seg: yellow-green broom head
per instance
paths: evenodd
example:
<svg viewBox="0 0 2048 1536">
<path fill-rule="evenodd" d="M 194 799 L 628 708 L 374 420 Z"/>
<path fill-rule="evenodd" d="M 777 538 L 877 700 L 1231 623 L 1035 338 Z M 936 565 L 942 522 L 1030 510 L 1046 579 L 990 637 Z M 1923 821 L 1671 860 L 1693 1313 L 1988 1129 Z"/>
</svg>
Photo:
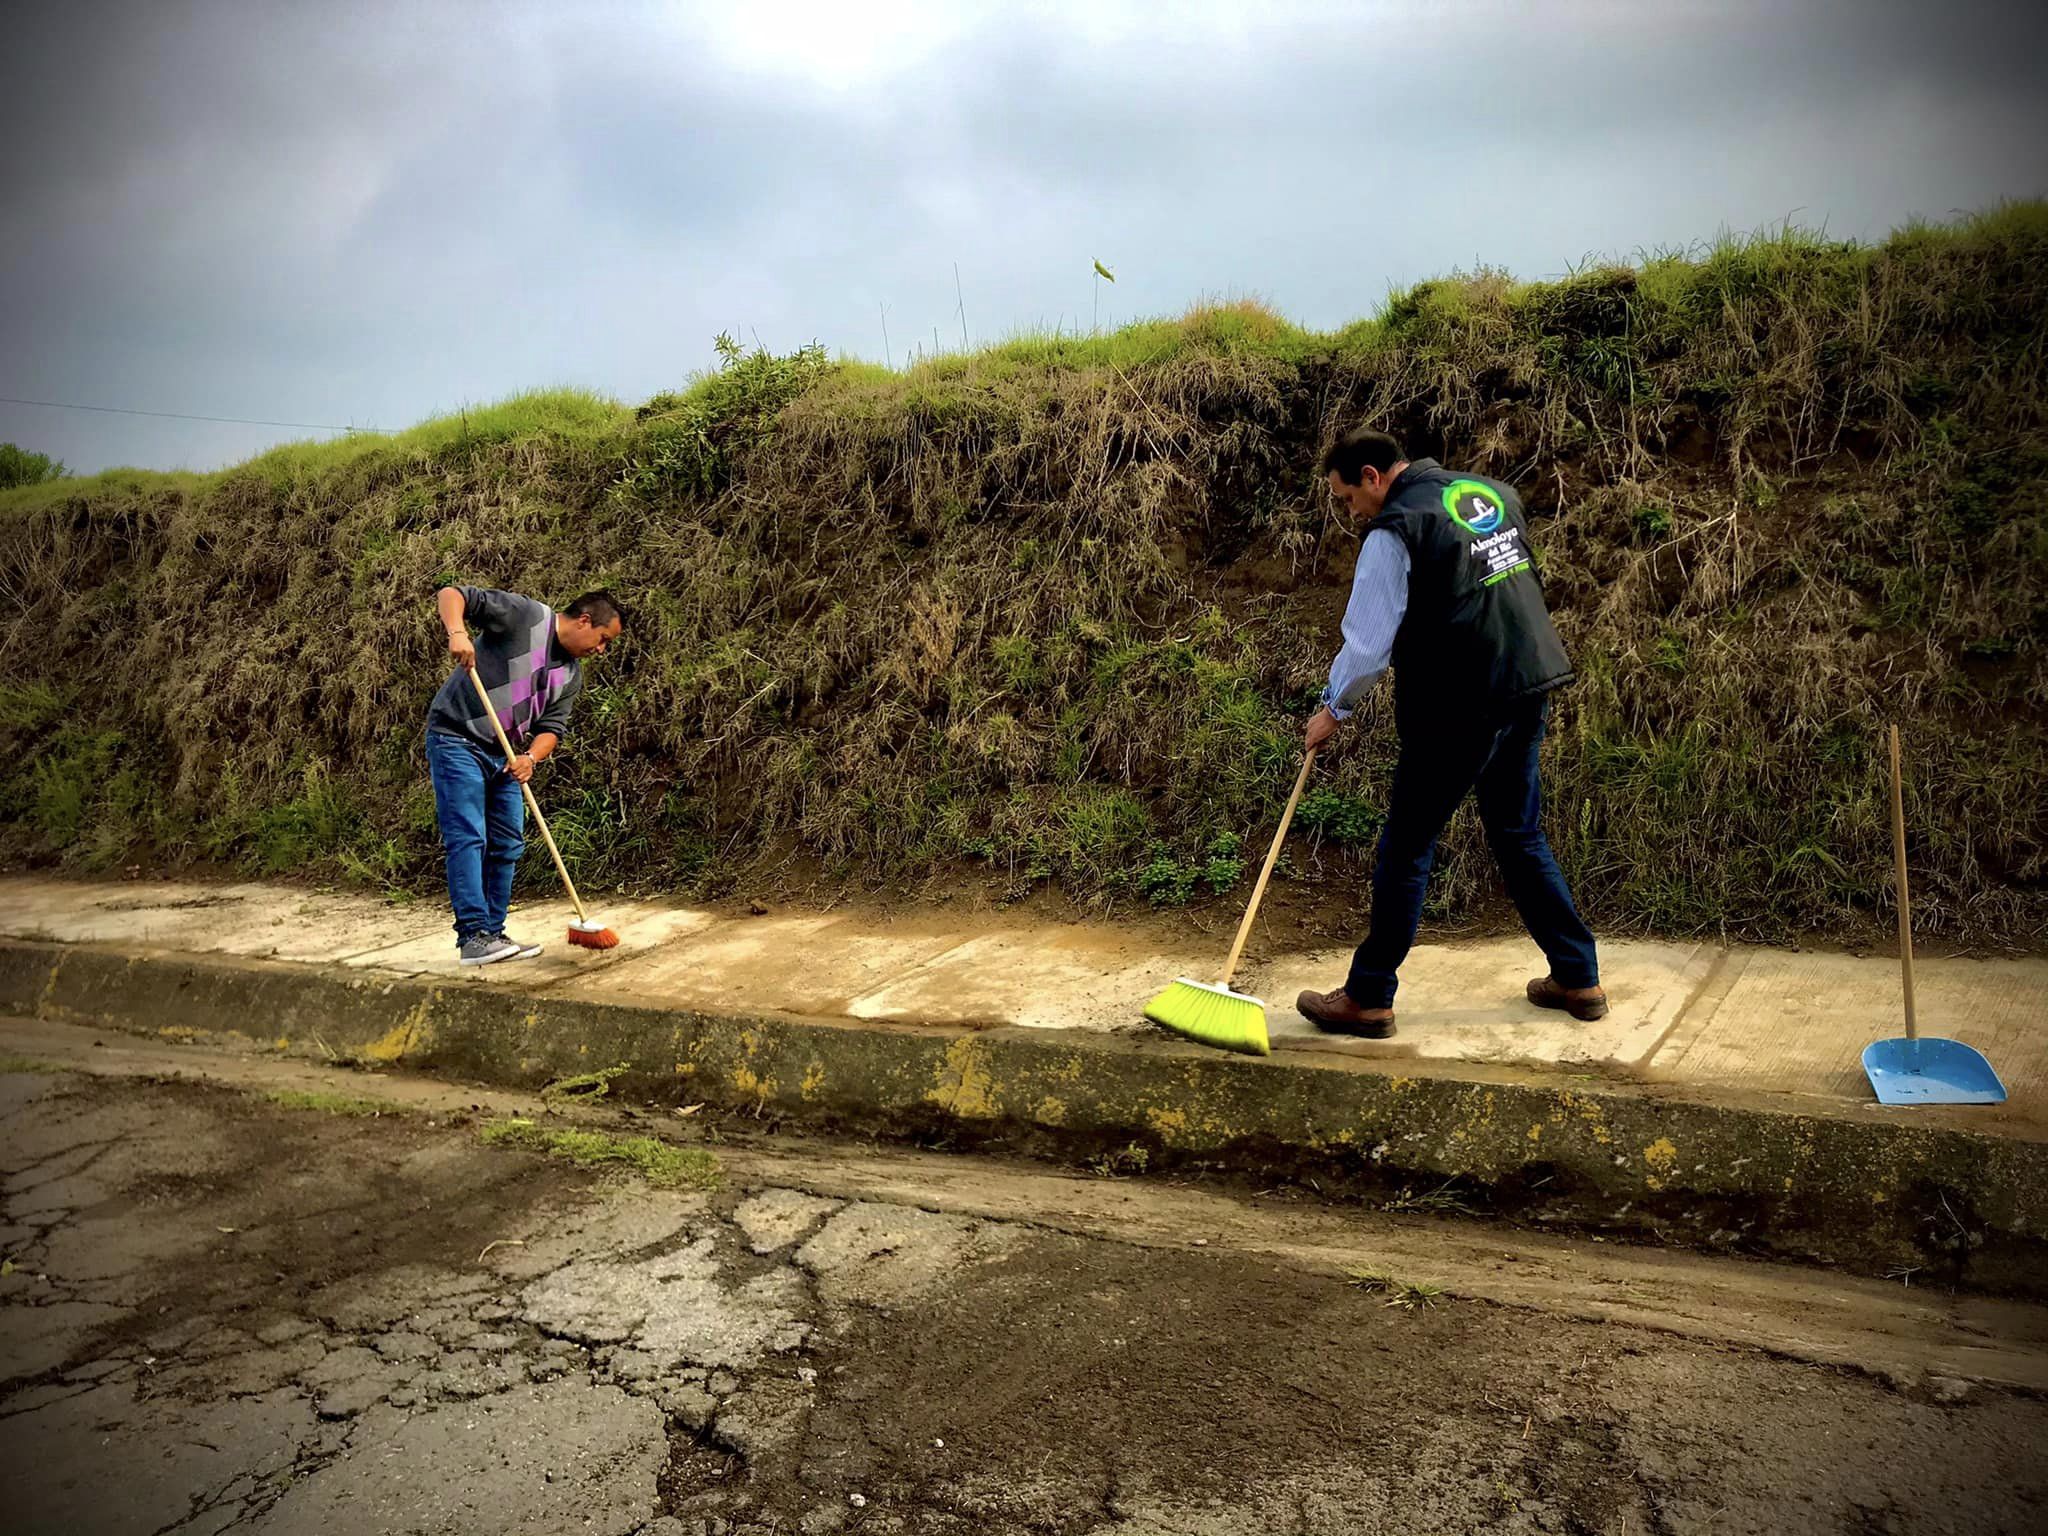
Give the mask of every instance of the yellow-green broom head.
<svg viewBox="0 0 2048 1536">
<path fill-rule="evenodd" d="M 1263 1000 L 1235 992 L 1224 986 L 1181 978 L 1157 995 L 1145 1008 L 1145 1017 L 1169 1030 L 1202 1044 L 1249 1055 L 1266 1056 L 1270 1051 Z"/>
</svg>

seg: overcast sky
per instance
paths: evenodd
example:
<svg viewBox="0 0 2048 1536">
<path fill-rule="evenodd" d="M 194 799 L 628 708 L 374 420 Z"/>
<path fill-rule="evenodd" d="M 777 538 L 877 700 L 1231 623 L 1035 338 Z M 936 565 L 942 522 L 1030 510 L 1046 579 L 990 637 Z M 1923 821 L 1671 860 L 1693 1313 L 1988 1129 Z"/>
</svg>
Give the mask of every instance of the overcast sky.
<svg viewBox="0 0 2048 1536">
<path fill-rule="evenodd" d="M 1103 320 L 1178 313 L 1203 295 L 1255 295 L 1318 329 L 1374 312 L 1392 286 L 1482 262 L 1540 278 L 1579 261 L 1796 220 L 1845 236 L 1879 237 L 1898 223 L 2048 193 L 2047 32 L 2019 4 L 1882 0 L 1575 0 L 938 3 L 786 0 L 521 5 L 328 0 L 114 5 L 48 0 L 10 12 L 8 82 L 0 101 L 0 396 L 197 415 L 391 426 L 531 387 L 573 383 L 635 402 L 709 364 L 721 328 L 782 351 L 805 342 L 881 360 L 884 318 L 896 362 L 915 344 L 958 346 L 954 264 L 973 341 L 1091 320 L 1093 259 L 1114 269 Z M 113 464 L 210 469 L 307 432 L 0 404 L 0 435 L 89 471 Z"/>
</svg>

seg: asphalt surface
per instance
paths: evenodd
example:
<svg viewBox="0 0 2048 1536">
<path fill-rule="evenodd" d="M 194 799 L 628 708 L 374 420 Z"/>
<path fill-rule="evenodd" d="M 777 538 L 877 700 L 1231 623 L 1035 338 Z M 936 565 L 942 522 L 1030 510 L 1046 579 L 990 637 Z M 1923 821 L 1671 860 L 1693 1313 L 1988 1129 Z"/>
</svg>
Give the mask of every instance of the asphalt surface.
<svg viewBox="0 0 2048 1536">
<path fill-rule="evenodd" d="M 1119 1164 L 1063 1171 L 758 1134 L 694 1117 L 598 1126 L 693 1141 L 721 1163 L 716 1188 L 672 1188 L 486 1143 L 480 1128 L 526 1104 L 442 1085 L 265 1063 L 209 1061 L 199 1083 L 188 1057 L 38 1027 L 43 1057 L 10 1057 L 1 1076 L 0 1473 L 9 1532 L 206 1532 L 981 1533 L 1740 1532 L 2033 1532 L 2048 1524 L 2048 1416 L 2039 1312 L 1735 1260 L 1628 1253 L 1443 1219 L 1328 1208 L 1302 1190 L 1262 1198 L 1165 1184 Z"/>
</svg>

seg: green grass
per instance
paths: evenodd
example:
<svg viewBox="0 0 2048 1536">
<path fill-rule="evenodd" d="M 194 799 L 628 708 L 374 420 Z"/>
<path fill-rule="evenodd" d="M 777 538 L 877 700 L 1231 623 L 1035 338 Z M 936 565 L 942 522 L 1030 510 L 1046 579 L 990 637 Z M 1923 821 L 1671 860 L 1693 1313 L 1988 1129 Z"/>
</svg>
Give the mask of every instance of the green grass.
<svg viewBox="0 0 2048 1536">
<path fill-rule="evenodd" d="M 1473 1214 L 1473 1208 L 1459 1196 L 1455 1188 L 1456 1180 L 1452 1179 L 1432 1189 L 1423 1191 L 1403 1190 L 1381 1206 L 1383 1210 L 1396 1213 L 1457 1214 Z"/>
<path fill-rule="evenodd" d="M 1866 744 L 1902 709 L 1913 760 L 1920 931 L 1952 943 L 2048 945 L 2048 734 L 2035 728 L 2048 698 L 2048 356 L 2048 204 L 2017 204 L 1862 247 L 1791 228 L 1589 265 L 1548 284 L 1475 269 L 1396 292 L 1359 324 L 1317 335 L 1248 300 L 1084 334 L 1031 334 L 897 368 L 724 345 L 716 367 L 632 409 L 578 391 L 539 391 L 383 436 L 287 446 L 210 476 L 116 471 L 0 493 L 0 588 L 23 621 L 0 630 L 0 852 L 80 869 L 191 859 L 432 894 L 440 860 L 416 723 L 445 670 L 430 594 L 448 580 L 501 585 L 553 600 L 610 584 L 636 616 L 622 644 L 592 668 L 574 732 L 535 786 L 581 885 L 712 893 L 797 860 L 827 880 L 926 892 L 957 877 L 1167 908 L 1237 900 L 1293 778 L 1301 722 L 1326 676 L 1351 551 L 1312 467 L 1331 434 L 1363 418 L 1395 428 L 1420 452 L 1516 480 L 1531 508 L 1546 593 L 1581 676 L 1558 700 L 1544 759 L 1551 838 L 1600 930 L 1861 940 L 1890 926 L 1882 781 Z M 1369 700 L 1309 786 L 1290 871 L 1349 890 L 1367 871 L 1398 747 L 1385 695 Z M 1432 921 L 1507 920 L 1476 819 L 1450 827 L 1428 901 Z M 547 859 L 527 859 L 521 892 L 555 888 Z"/>
<path fill-rule="evenodd" d="M 1385 1306 L 1406 1310 L 1423 1310 L 1437 1305 L 1443 1297 L 1442 1288 L 1430 1283 L 1405 1281 L 1384 1272 L 1353 1269 L 1347 1272 L 1347 1283 L 1353 1287 L 1383 1297 Z"/>
<path fill-rule="evenodd" d="M 0 1057 L 0 1074 L 58 1074 L 72 1069 L 60 1064 L 24 1056 L 9 1055 Z"/>
<path fill-rule="evenodd" d="M 372 1118 L 397 1115 L 405 1112 L 402 1106 L 390 1102 L 349 1096 L 326 1091 L 282 1090 L 268 1094 L 269 1101 L 284 1108 L 348 1117 Z"/>
<path fill-rule="evenodd" d="M 935 377 L 963 375 L 977 369 L 1018 371 L 1104 368 L 1127 373 L 1191 356 L 1258 357 L 1293 363 L 1307 362 L 1327 350 L 1327 339 L 1292 324 L 1257 299 L 1199 303 L 1177 319 L 1145 319 L 1096 334 L 1061 329 L 1025 331 L 982 351 L 945 355 L 923 365 Z"/>
<path fill-rule="evenodd" d="M 401 463 L 425 467 L 452 454 L 466 454 L 524 441 L 552 438 L 596 439 L 626 432 L 634 421 L 632 408 L 584 390 L 557 389 L 522 392 L 495 402 L 457 409 L 396 432 L 358 432 L 282 444 L 232 468 L 210 473 L 113 468 L 91 476 L 69 477 L 0 493 L 0 516 L 77 500 L 91 502 L 109 498 L 190 497 L 216 488 L 232 475 L 258 475 L 283 488 L 306 484 L 372 463 Z"/>
<path fill-rule="evenodd" d="M 0 517 L 10 513 L 24 513 L 73 502 L 96 503 L 112 499 L 139 502 L 179 499 L 199 493 L 217 482 L 218 474 L 116 467 L 88 476 L 69 476 L 35 485 L 0 491 Z"/>
<path fill-rule="evenodd" d="M 723 1177 L 715 1155 L 701 1149 L 678 1147 L 649 1136 L 619 1136 L 585 1129 L 544 1127 L 524 1118 L 506 1118 L 487 1123 L 479 1132 L 486 1144 L 541 1153 L 585 1168 L 616 1167 L 632 1169 L 656 1187 L 715 1188 Z"/>
<path fill-rule="evenodd" d="M 426 463 L 524 441 L 552 438 L 593 438 L 624 431 L 632 422 L 632 410 L 612 400 L 581 390 L 555 389 L 524 392 L 495 402 L 460 408 L 393 433 L 357 433 L 278 446 L 237 468 L 285 485 L 315 481 L 371 459 Z"/>
</svg>

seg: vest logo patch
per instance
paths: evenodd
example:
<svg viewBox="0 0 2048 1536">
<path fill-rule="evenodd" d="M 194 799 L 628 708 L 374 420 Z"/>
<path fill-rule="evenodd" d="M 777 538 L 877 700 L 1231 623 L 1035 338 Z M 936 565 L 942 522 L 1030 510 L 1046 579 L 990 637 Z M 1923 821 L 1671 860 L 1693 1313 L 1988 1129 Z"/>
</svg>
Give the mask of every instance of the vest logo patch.
<svg viewBox="0 0 2048 1536">
<path fill-rule="evenodd" d="M 1449 516 L 1466 532 L 1475 535 L 1486 535 L 1495 532 L 1501 525 L 1505 512 L 1504 501 L 1493 488 L 1474 480 L 1457 480 L 1443 488 L 1442 504 Z"/>
</svg>

